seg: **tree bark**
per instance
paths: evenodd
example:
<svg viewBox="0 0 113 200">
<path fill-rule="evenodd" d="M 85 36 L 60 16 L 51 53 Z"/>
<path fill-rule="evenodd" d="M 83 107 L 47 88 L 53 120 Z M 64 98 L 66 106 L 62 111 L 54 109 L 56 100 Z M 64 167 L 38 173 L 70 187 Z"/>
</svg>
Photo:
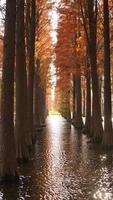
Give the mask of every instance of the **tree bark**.
<svg viewBox="0 0 113 200">
<path fill-rule="evenodd" d="M 41 85 L 41 81 L 39 73 L 39 61 L 37 61 L 37 67 L 35 71 L 35 90 L 34 105 L 34 121 L 36 129 L 40 130 L 40 128 L 41 130 L 43 126 L 45 126 L 46 110 L 46 103 L 44 90 L 42 86 Z"/>
<path fill-rule="evenodd" d="M 91 136 L 90 132 L 91 130 L 91 88 L 90 83 L 91 85 L 90 77 L 90 73 L 88 69 L 88 71 L 86 77 L 86 116 L 85 125 L 83 129 L 83 132 L 87 134 L 89 136 Z M 87 68 L 89 69 L 89 67 Z"/>
<path fill-rule="evenodd" d="M 27 87 L 26 68 L 25 49 L 25 37 L 24 18 L 24 1 L 22 0 L 17 0 L 17 18 L 16 37 L 16 123 L 15 127 L 16 139 L 16 152 L 17 160 L 20 162 L 27 161 L 29 157 L 28 148 L 27 129 L 26 125 L 27 111 L 27 107 L 26 109 L 27 103 Z"/>
<path fill-rule="evenodd" d="M 75 117 L 75 97 L 76 99 L 75 92 L 75 75 L 73 75 L 73 111 L 72 122 L 72 124 Z"/>
<path fill-rule="evenodd" d="M 75 84 L 74 88 L 75 87 L 74 91 L 75 89 L 75 112 L 74 116 L 75 114 L 73 121 L 73 125 L 74 123 L 75 128 L 80 129 L 84 128 L 83 127 L 82 112 L 82 104 L 81 89 L 81 74 L 77 75 L 76 75 L 74 83 Z M 79 65 L 78 68 L 80 69 Z"/>
<path fill-rule="evenodd" d="M 34 126 L 33 121 L 34 123 L 33 116 L 33 100 L 34 92 L 33 94 L 34 88 L 34 77 L 35 61 L 35 5 L 36 7 L 35 2 L 36 4 L 35 0 L 31 0 L 31 10 L 30 27 L 30 33 L 29 50 L 29 57 L 28 74 L 28 111 L 27 116 L 28 122 L 27 127 L 28 125 L 28 136 L 29 134 L 33 142 L 34 138 L 35 140 L 34 130 Z"/>
<path fill-rule="evenodd" d="M 15 150 L 14 129 L 14 76 L 15 56 L 15 40 L 16 10 L 16 0 L 7 0 L 6 3 L 6 11 L 5 26 L 4 47 L 3 67 L 2 86 L 2 92 L 1 113 L 1 120 L 0 145 L 0 174 L 1 180 L 5 181 L 6 182 L 15 181 L 17 176 L 17 172 L 16 157 Z"/>
<path fill-rule="evenodd" d="M 93 97 L 92 114 L 92 130 L 93 140 L 98 142 L 102 141 L 103 132 L 102 121 L 101 114 L 101 110 L 99 94 L 99 86 L 98 82 L 97 67 L 97 55 L 96 46 L 97 28 L 97 0 L 93 1 L 92 0 L 88 0 L 88 8 L 89 26 L 89 48 L 90 62 L 91 68 L 92 86 Z M 95 1 L 95 5 L 94 3 Z"/>
<path fill-rule="evenodd" d="M 104 13 L 104 130 L 103 141 L 103 145 L 105 145 L 107 147 L 113 146 L 113 137 L 112 120 L 112 115 L 111 98 L 111 86 L 110 69 L 111 68 L 110 61 L 110 40 L 109 19 L 109 11 L 108 0 L 103 0 L 104 9 L 103 7 Z"/>
</svg>

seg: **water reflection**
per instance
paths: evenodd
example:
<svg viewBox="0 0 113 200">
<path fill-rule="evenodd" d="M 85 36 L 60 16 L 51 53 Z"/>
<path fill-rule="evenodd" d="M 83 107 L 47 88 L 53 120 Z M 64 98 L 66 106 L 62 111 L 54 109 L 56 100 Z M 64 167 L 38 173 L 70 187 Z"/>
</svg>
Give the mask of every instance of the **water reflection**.
<svg viewBox="0 0 113 200">
<path fill-rule="evenodd" d="M 7 186 L 2 186 L 0 190 L 0 200 L 25 200 L 29 199 L 36 200 L 96 200 L 113 200 L 113 172 L 112 153 L 106 154 L 102 152 L 101 148 L 97 145 L 92 144 L 87 142 L 87 138 L 86 136 L 76 132 L 74 128 L 62 118 L 59 116 L 50 116 L 47 120 L 47 126 L 43 132 L 39 132 L 37 136 L 37 140 L 35 148 L 35 153 L 30 163 L 26 165 L 20 167 L 20 181 L 18 185 Z"/>
</svg>

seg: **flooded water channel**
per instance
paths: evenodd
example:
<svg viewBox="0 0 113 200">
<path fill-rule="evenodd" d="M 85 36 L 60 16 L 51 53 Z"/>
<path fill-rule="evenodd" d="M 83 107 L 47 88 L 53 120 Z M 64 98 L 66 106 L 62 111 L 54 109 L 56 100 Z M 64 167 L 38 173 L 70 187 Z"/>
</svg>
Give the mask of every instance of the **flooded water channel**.
<svg viewBox="0 0 113 200">
<path fill-rule="evenodd" d="M 0 200 L 40 200 L 113 200 L 113 153 L 110 152 L 108 153 L 103 152 L 100 147 L 90 143 L 89 144 L 86 136 L 76 132 L 73 127 L 68 124 L 62 117 L 58 116 L 49 116 L 47 120 L 47 126 L 43 132 L 39 132 L 37 136 L 37 140 L 35 148 L 35 152 L 33 157 L 29 164 L 20 167 L 20 182 L 16 185 L 8 186 L 1 186 L 0 191 Z"/>
</svg>

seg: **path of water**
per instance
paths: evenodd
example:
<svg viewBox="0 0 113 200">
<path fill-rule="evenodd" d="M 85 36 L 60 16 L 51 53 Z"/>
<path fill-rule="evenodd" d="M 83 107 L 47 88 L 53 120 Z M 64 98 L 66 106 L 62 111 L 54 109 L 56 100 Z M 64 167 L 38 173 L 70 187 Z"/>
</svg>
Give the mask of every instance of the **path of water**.
<svg viewBox="0 0 113 200">
<path fill-rule="evenodd" d="M 21 175 L 19 184 L 10 186 L 2 186 L 0 189 L 0 200 L 65 200 L 113 200 L 113 155 L 111 152 L 107 154 L 103 152 L 99 146 L 89 143 L 86 136 L 76 132 L 73 127 L 68 124 L 62 117 L 58 116 L 49 116 L 47 120 L 47 126 L 43 132 L 39 132 L 37 136 L 37 140 L 35 148 L 35 153 L 30 163 L 20 167 L 20 171 Z"/>
</svg>

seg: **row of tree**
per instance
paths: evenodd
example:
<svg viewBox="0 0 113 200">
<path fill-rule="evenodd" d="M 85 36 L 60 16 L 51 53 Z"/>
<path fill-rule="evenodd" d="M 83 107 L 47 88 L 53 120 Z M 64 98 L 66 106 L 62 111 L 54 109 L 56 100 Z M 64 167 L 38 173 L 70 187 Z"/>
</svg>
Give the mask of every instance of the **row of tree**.
<svg viewBox="0 0 113 200">
<path fill-rule="evenodd" d="M 112 47 L 112 14 L 113 8 L 112 1 L 105 0 L 101 1 L 93 0 L 82 1 L 81 0 L 77 1 L 63 1 L 64 6 L 58 8 L 58 10 L 60 17 L 57 31 L 58 35 L 58 41 L 55 47 L 56 59 L 56 70 L 58 78 L 57 77 L 56 91 L 60 99 L 58 107 L 61 114 L 67 118 L 71 116 L 73 125 L 78 129 L 82 129 L 84 133 L 91 137 L 94 142 L 101 142 L 105 146 L 109 147 L 113 146 L 113 139 L 112 116 L 112 104 L 113 92 L 111 94 L 111 89 L 113 91 L 113 87 L 112 83 L 113 79 L 113 64 L 111 59 L 112 51 L 110 44 Z M 85 120 L 85 124 L 83 124 L 82 114 L 84 109 Z M 104 130 L 102 124 L 103 122 L 102 117 L 104 117 Z M 102 108 L 101 103 L 104 108 L 102 114 Z M 72 116 L 68 113 L 72 111 Z M 58 99 L 56 96 L 56 100 L 58 103 Z"/>
<path fill-rule="evenodd" d="M 17 163 L 22 163 L 28 161 L 30 158 L 30 153 L 32 149 L 33 145 L 35 141 L 35 132 L 36 128 L 41 129 L 44 124 L 45 126 L 45 91 L 44 84 L 41 84 L 42 80 L 40 67 L 45 60 L 40 57 L 44 55 L 43 51 L 47 51 L 44 48 L 45 44 L 39 44 L 39 40 L 42 41 L 40 37 L 44 37 L 43 32 L 44 34 L 45 23 L 47 14 L 47 10 L 51 8 L 47 2 L 48 1 L 32 0 L 25 1 L 21 0 L 7 0 L 6 3 L 5 28 L 4 33 L 3 65 L 2 82 L 1 107 L 1 119 L 0 142 L 0 176 L 2 181 L 14 181 L 18 179 Z M 38 45 L 38 54 L 37 51 L 37 43 Z"/>
</svg>

